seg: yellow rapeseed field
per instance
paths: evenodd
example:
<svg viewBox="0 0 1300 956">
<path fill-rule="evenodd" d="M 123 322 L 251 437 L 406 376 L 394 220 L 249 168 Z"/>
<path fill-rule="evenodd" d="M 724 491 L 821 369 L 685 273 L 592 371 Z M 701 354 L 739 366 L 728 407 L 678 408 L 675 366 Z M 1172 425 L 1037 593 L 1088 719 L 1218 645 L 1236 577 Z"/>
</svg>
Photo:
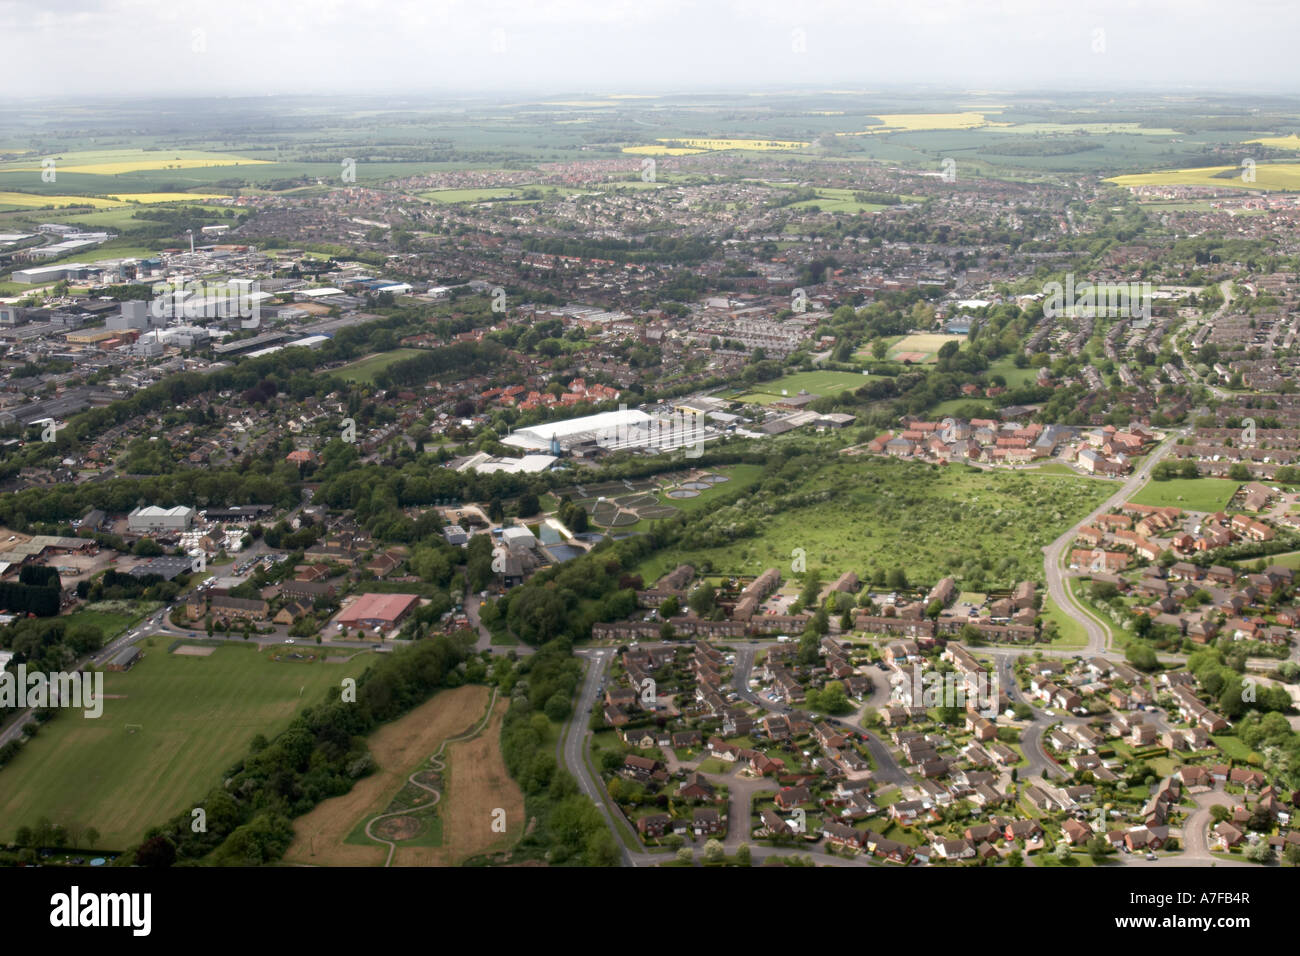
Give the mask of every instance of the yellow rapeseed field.
<svg viewBox="0 0 1300 956">
<path fill-rule="evenodd" d="M 65 195 L 43 195 L 19 192 L 0 192 L 0 206 L 17 206 L 27 208 L 40 208 L 48 206 L 79 206 L 90 205 L 97 209 L 108 209 L 119 208 L 127 204 L 127 200 L 149 205 L 172 202 L 225 199 L 230 197 L 220 194 L 164 193 L 121 194 L 113 196 L 95 196 L 89 197 Z"/>
<path fill-rule="evenodd" d="M 142 171 L 173 170 L 224 166 L 269 164 L 268 160 L 257 160 L 233 155 L 194 150 L 102 150 L 98 151 L 77 151 L 46 157 L 55 161 L 55 170 L 60 173 L 75 173 L 97 175 L 114 175 Z M 0 172 L 40 172 L 43 166 L 28 159 L 0 165 Z"/>
<path fill-rule="evenodd" d="M 1194 186 L 1231 187 L 1260 190 L 1300 190 L 1300 164 L 1257 164 L 1254 170 L 1254 181 L 1244 181 L 1241 176 L 1243 169 L 1238 166 L 1222 166 L 1204 167 L 1115 176 L 1105 180 L 1122 187 L 1187 185 Z"/>
</svg>

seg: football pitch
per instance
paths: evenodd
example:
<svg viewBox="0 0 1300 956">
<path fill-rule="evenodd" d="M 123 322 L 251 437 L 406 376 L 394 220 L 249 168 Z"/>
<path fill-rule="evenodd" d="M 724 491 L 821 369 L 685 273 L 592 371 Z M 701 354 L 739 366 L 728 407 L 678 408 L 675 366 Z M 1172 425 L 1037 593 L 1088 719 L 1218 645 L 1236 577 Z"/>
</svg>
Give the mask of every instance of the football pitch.
<svg viewBox="0 0 1300 956">
<path fill-rule="evenodd" d="M 858 388 L 867 383 L 868 377 L 858 374 L 834 371 L 815 371 L 800 373 L 755 384 L 750 391 L 738 397 L 739 401 L 764 405 L 770 404 L 784 397 L 793 397 L 802 390 L 817 396 L 834 396 L 844 391 Z"/>
<path fill-rule="evenodd" d="M 104 674 L 103 714 L 97 719 L 84 717 L 79 709 L 59 713 L 0 773 L 0 840 L 11 841 L 18 826 L 35 824 L 42 816 L 66 827 L 94 827 L 101 834 L 95 849 L 121 850 L 140 838 L 146 829 L 199 802 L 245 752 L 258 732 L 270 738 L 284 729 L 300 706 L 319 703 L 327 687 L 339 687 L 343 677 L 358 677 L 373 655 L 365 652 L 345 663 L 275 663 L 251 645 L 223 645 L 206 657 L 169 653 L 170 640 L 158 639 L 130 672 Z"/>
</svg>

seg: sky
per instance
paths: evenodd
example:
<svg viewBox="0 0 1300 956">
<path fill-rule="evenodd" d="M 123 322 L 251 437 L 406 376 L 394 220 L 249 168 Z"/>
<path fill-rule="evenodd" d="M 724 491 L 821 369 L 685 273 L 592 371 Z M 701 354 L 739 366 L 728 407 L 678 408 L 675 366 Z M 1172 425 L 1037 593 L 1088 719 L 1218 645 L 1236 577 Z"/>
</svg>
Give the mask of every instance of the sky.
<svg viewBox="0 0 1300 956">
<path fill-rule="evenodd" d="M 0 0 L 0 98 L 72 98 L 93 96 L 351 94 L 398 92 L 417 94 L 714 91 L 783 88 L 866 89 L 918 85 L 977 90 L 1169 90 L 1280 93 L 1300 92 L 1300 60 L 1291 49 L 1300 33 L 1300 3 L 1285 0 L 784 0 L 199 0 Z"/>
</svg>

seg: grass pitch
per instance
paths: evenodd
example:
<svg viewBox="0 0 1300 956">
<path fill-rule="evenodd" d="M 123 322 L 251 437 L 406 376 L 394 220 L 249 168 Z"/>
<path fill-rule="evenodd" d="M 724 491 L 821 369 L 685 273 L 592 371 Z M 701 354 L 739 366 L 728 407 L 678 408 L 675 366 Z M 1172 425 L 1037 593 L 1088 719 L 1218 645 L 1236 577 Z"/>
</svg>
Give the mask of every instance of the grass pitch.
<svg viewBox="0 0 1300 956">
<path fill-rule="evenodd" d="M 255 733 L 270 737 L 284 729 L 300 706 L 318 702 L 326 688 L 338 687 L 344 677 L 358 677 L 372 657 L 365 653 L 346 663 L 299 666 L 273 663 L 250 645 L 222 646 L 207 658 L 168 653 L 168 642 L 159 638 L 130 672 L 105 674 L 103 715 L 97 719 L 85 719 L 79 711 L 67 711 L 48 723 L 0 775 L 0 838 L 11 839 L 16 828 L 47 815 L 54 823 L 95 827 L 102 834 L 97 849 L 124 849 L 148 829 L 198 801 L 245 752 Z M 129 734 L 127 724 L 141 728 Z"/>
<path fill-rule="evenodd" d="M 785 398 L 796 396 L 801 390 L 820 396 L 832 396 L 848 390 L 859 388 L 868 382 L 867 376 L 847 372 L 829 371 L 815 371 L 798 373 L 769 381 L 755 384 L 752 390 L 738 397 L 739 401 L 763 405 L 767 405 Z"/>
</svg>

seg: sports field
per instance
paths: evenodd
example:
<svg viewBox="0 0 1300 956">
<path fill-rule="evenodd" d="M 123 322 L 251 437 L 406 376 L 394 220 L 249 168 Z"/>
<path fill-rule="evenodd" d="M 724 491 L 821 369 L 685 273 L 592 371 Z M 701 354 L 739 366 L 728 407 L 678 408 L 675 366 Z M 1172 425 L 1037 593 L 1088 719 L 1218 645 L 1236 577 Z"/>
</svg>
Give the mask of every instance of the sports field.
<svg viewBox="0 0 1300 956">
<path fill-rule="evenodd" d="M 1188 511 L 1212 513 L 1225 509 L 1241 483 L 1227 479 L 1207 478 L 1191 479 L 1173 479 L 1165 481 L 1151 481 L 1132 499 L 1135 503 L 1160 507 L 1178 507 Z"/>
<path fill-rule="evenodd" d="M 335 370 L 331 373 L 339 376 L 350 382 L 372 383 L 376 374 L 394 363 L 419 354 L 421 350 L 409 348 L 400 348 L 387 352 L 371 355 Z"/>
<path fill-rule="evenodd" d="M 860 387 L 867 383 L 867 377 L 849 372 L 827 371 L 801 372 L 801 373 L 755 384 L 750 391 L 738 397 L 738 401 L 767 405 L 786 397 L 793 397 L 803 390 L 818 396 L 836 395 L 844 391 Z"/>
<path fill-rule="evenodd" d="M 927 363 L 937 361 L 937 351 L 948 341 L 963 343 L 967 340 L 965 335 L 934 333 L 914 333 L 905 336 L 891 347 L 886 358 L 895 361 L 910 361 L 914 363 Z"/>
<path fill-rule="evenodd" d="M 300 706 L 319 701 L 326 688 L 337 687 L 344 677 L 359 677 L 373 655 L 364 652 L 345 663 L 273 663 L 250 645 L 226 645 L 207 656 L 168 653 L 170 641 L 159 638 L 130 672 L 105 674 L 103 714 L 97 719 L 86 719 L 78 710 L 57 715 L 0 774 L 0 838 L 11 839 L 15 829 L 46 816 L 59 825 L 93 826 L 102 834 L 97 849 L 124 849 L 152 826 L 187 808 L 221 782 L 221 774 L 245 753 L 253 736 L 260 732 L 269 738 L 284 729 Z"/>
</svg>

